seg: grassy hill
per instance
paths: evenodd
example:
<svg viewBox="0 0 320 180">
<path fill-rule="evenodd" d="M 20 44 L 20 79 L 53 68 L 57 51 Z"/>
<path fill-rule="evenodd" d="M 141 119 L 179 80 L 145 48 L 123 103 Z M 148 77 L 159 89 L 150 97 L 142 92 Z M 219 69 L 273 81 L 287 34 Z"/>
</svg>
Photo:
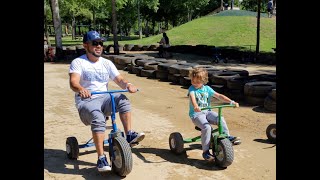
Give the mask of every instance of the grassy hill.
<svg viewBox="0 0 320 180">
<path fill-rule="evenodd" d="M 170 45 L 197 45 L 201 44 L 203 45 L 226 46 L 242 46 L 249 47 L 245 45 L 256 45 L 256 37 L 257 19 L 256 17 L 257 13 L 248 11 L 239 10 L 227 11 L 223 11 L 217 14 L 205 16 L 174 28 L 166 32 L 170 40 Z M 276 18 L 267 18 L 266 13 L 261 13 L 260 24 L 260 51 L 273 52 L 272 48 L 276 48 Z M 156 44 L 162 38 L 162 34 L 157 35 L 141 39 L 129 40 L 119 41 L 119 44 L 143 44 L 141 45 Z M 113 44 L 112 39 L 109 39 L 106 44 Z M 252 47 L 255 49 L 255 46 Z"/>
</svg>

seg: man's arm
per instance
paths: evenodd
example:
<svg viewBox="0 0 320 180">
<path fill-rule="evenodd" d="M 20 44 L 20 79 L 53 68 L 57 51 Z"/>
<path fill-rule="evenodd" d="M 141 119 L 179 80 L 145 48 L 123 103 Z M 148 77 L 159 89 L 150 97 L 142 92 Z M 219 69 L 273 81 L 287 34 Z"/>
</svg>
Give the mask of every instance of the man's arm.
<svg viewBox="0 0 320 180">
<path fill-rule="evenodd" d="M 115 77 L 113 81 L 121 88 L 124 89 L 129 89 L 127 90 L 131 93 L 133 93 L 137 91 L 137 89 L 134 85 L 130 83 L 126 80 L 124 79 L 122 75 L 119 75 Z"/>
<path fill-rule="evenodd" d="M 80 94 L 81 98 L 86 98 L 91 97 L 91 93 L 86 89 L 81 86 L 80 83 L 80 74 L 76 73 L 69 73 L 69 80 L 70 88 L 75 92 Z"/>
</svg>

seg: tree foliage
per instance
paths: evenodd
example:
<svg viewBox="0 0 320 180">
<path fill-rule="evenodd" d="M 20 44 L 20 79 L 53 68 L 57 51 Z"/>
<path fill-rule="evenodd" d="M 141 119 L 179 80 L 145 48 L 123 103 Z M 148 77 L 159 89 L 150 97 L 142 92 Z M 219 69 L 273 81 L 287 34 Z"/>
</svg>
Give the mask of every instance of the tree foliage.
<svg viewBox="0 0 320 180">
<path fill-rule="evenodd" d="M 258 10 L 258 1 L 256 0 L 244 0 L 241 2 L 241 6 L 243 10 L 253 11 L 257 12 Z M 259 11 L 264 12 L 268 11 L 267 10 L 267 6 L 268 0 L 261 0 L 261 10 Z"/>
</svg>

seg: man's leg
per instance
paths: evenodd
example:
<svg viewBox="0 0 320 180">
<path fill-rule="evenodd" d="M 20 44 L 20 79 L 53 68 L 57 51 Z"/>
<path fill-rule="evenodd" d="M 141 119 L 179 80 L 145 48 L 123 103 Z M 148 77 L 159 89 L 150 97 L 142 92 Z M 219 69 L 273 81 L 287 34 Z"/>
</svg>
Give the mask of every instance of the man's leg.
<svg viewBox="0 0 320 180">
<path fill-rule="evenodd" d="M 116 112 L 119 112 L 120 119 L 123 125 L 124 131 L 127 136 L 127 139 L 128 143 L 136 143 L 141 141 L 144 139 L 145 135 L 143 132 L 139 133 L 132 131 L 131 121 L 132 123 L 131 116 L 131 106 L 128 98 L 123 94 L 115 93 L 114 96 L 116 107 Z M 106 98 L 103 107 L 104 107 L 103 110 L 105 114 L 110 114 L 111 110 L 111 102 L 110 98 Z"/>
<path fill-rule="evenodd" d="M 92 135 L 95 145 L 98 157 L 97 164 L 97 168 L 99 172 L 101 172 L 110 171 L 111 169 L 110 165 L 109 165 L 105 155 L 103 145 L 104 147 L 103 140 L 104 142 L 106 124 L 105 123 L 105 116 L 101 110 L 100 111 L 103 100 L 102 98 L 98 98 L 94 99 L 89 99 L 81 103 L 79 109 L 79 113 L 81 121 L 86 125 L 90 125 L 91 127 Z"/>
<path fill-rule="evenodd" d="M 119 113 L 120 118 L 124 128 L 125 133 L 128 134 L 128 131 L 131 130 L 131 112 L 127 112 L 125 113 Z"/>
<path fill-rule="evenodd" d="M 103 142 L 105 137 L 105 133 L 103 132 L 92 132 L 92 134 L 95 145 L 98 156 L 98 157 L 104 155 L 104 153 Z"/>
<path fill-rule="evenodd" d="M 127 139 L 128 143 L 132 144 L 136 144 L 144 139 L 145 135 L 143 132 L 139 133 L 132 131 L 131 126 L 131 112 L 127 112 L 125 113 L 119 113 L 120 118 L 124 128 L 125 132 L 127 136 Z"/>
</svg>

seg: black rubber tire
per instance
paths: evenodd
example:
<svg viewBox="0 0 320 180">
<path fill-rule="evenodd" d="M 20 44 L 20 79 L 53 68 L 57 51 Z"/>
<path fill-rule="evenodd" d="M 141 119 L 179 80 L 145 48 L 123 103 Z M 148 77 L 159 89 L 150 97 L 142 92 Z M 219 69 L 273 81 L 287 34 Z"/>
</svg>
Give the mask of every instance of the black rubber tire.
<svg viewBox="0 0 320 180">
<path fill-rule="evenodd" d="M 276 89 L 272 89 L 270 95 L 272 99 L 276 101 Z"/>
<path fill-rule="evenodd" d="M 68 137 L 66 141 L 66 147 L 67 157 L 70 159 L 77 159 L 79 156 L 79 148 L 77 139 L 74 137 Z"/>
<path fill-rule="evenodd" d="M 120 176 L 125 176 L 129 174 L 131 172 L 133 164 L 131 147 L 124 137 L 120 136 L 113 138 L 113 144 L 114 158 L 112 158 L 111 148 L 109 146 L 109 155 L 112 166 L 112 171 L 119 175 Z"/>
<path fill-rule="evenodd" d="M 173 132 L 175 133 L 171 133 L 169 137 L 169 142 L 170 150 L 176 154 L 183 154 L 181 153 L 185 152 L 184 146 L 184 142 L 182 136 L 179 132 Z"/>
<path fill-rule="evenodd" d="M 267 96 L 264 100 L 264 108 L 270 111 L 275 112 L 276 112 L 276 101 L 271 98 L 273 97 Z"/>
<path fill-rule="evenodd" d="M 215 163 L 220 167 L 224 167 L 224 168 L 232 164 L 232 163 L 234 159 L 234 153 L 233 146 L 229 139 L 225 138 L 218 140 L 218 153 L 215 153 L 214 150 L 214 145 L 212 149 L 212 154 L 216 155 L 215 156 Z"/>
<path fill-rule="evenodd" d="M 276 143 L 276 124 L 270 124 L 266 129 L 266 133 L 268 140 L 272 143 Z"/>
<path fill-rule="evenodd" d="M 276 84 L 275 82 L 265 81 L 256 81 L 254 82 L 249 82 L 244 85 L 244 94 L 250 96 L 257 97 L 261 97 L 265 98 L 271 90 L 276 88 Z"/>
<path fill-rule="evenodd" d="M 156 73 L 156 78 L 162 80 L 168 80 L 168 72 L 166 71 L 161 71 L 157 70 Z"/>
</svg>

